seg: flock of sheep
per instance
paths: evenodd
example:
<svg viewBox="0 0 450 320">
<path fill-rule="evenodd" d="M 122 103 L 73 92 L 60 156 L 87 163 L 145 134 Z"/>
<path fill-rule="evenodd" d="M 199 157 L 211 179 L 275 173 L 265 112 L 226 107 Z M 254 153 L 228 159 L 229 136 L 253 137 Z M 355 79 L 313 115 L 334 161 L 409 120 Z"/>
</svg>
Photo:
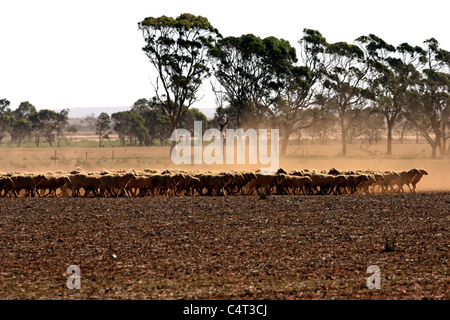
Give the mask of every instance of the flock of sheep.
<svg viewBox="0 0 450 320">
<path fill-rule="evenodd" d="M 254 172 L 222 172 L 218 173 L 193 171 L 171 171 L 167 170 L 163 172 L 147 169 L 142 172 L 120 170 L 112 172 L 83 172 L 75 170 L 69 173 L 53 172 L 44 175 L 40 174 L 11 173 L 0 175 L 0 197 L 69 197 L 103 197 L 184 196 L 192 196 L 251 195 L 255 194 L 264 195 L 294 195 L 298 194 L 315 195 L 397 192 L 405 192 L 405 185 L 412 192 L 416 192 L 416 186 L 423 176 L 428 174 L 425 170 L 416 168 L 406 171 L 387 171 L 383 172 L 367 170 L 349 171 L 344 172 L 333 168 L 329 171 L 303 170 L 286 171 L 280 168 L 276 173 L 268 173 L 258 170 Z"/>
</svg>

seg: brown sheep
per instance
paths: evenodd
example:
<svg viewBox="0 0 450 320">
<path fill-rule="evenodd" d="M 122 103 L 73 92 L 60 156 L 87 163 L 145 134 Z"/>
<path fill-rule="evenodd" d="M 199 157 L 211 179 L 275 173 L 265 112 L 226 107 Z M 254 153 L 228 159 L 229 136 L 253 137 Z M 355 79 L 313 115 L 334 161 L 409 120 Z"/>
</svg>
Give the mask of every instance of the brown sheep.
<svg viewBox="0 0 450 320">
<path fill-rule="evenodd" d="M 177 185 L 182 182 L 185 178 L 184 174 L 177 173 L 179 174 L 169 174 L 168 172 L 165 174 L 152 174 L 147 177 L 148 183 L 148 188 L 146 194 L 150 193 L 154 196 L 158 196 L 162 195 L 169 196 L 175 196 L 176 194 Z"/>
<path fill-rule="evenodd" d="M 89 196 L 91 193 L 94 197 L 99 195 L 98 191 L 100 187 L 99 177 L 90 175 L 92 176 L 81 174 L 74 174 L 69 176 L 70 181 L 69 188 L 71 191 L 72 196 L 77 197 L 81 195 L 80 191 L 83 187 L 85 197 Z"/>
<path fill-rule="evenodd" d="M 56 192 L 59 188 L 61 191 L 61 195 L 63 196 L 67 196 L 67 189 L 70 185 L 70 178 L 66 176 L 49 176 L 46 180 L 41 182 L 37 187 L 37 191 L 39 194 L 41 190 L 42 192 L 42 196 L 45 197 L 51 195 L 55 198 L 57 196 Z M 45 194 L 45 192 L 47 189 L 49 193 Z"/>
<path fill-rule="evenodd" d="M 376 191 L 376 188 L 378 185 L 380 193 L 381 192 L 386 192 L 390 186 L 392 181 L 400 177 L 400 175 L 398 172 L 392 171 L 386 171 L 381 173 L 382 177 L 383 175 L 383 180 L 378 181 L 374 184 L 373 189 L 373 191 Z"/>
<path fill-rule="evenodd" d="M 308 191 L 309 194 L 330 194 L 334 189 L 335 188 L 334 177 L 333 175 L 325 174 L 314 173 L 310 175 L 312 182 L 310 183 L 310 187 Z"/>
<path fill-rule="evenodd" d="M 415 168 L 408 171 L 403 171 L 399 172 L 399 177 L 393 179 L 389 185 L 389 186 L 393 192 L 400 192 L 400 191 L 404 192 L 403 185 L 407 185 L 411 192 L 412 190 L 410 186 L 410 185 L 413 180 L 417 174 L 420 174 L 420 171 Z M 394 188 L 394 186 L 398 187 L 396 191 Z"/>
<path fill-rule="evenodd" d="M 19 197 L 22 190 L 25 190 L 25 196 L 30 197 L 34 197 L 36 193 L 40 198 L 40 195 L 36 189 L 38 185 L 46 180 L 45 176 L 40 174 L 35 176 L 27 175 L 11 176 L 12 184 L 11 192 L 15 197 Z"/>
<path fill-rule="evenodd" d="M 285 181 L 281 183 L 281 189 L 282 193 L 291 194 L 299 194 L 302 190 L 306 195 L 306 190 L 308 189 L 310 184 L 312 181 L 310 177 L 303 177 L 290 175 L 286 175 L 286 179 Z"/>
<path fill-rule="evenodd" d="M 254 194 L 255 190 L 258 193 L 264 192 L 269 194 L 279 185 L 283 183 L 286 179 L 286 175 L 282 174 L 260 174 L 256 174 L 256 178 L 252 180 L 244 186 L 245 194 L 249 195 Z"/>
<path fill-rule="evenodd" d="M 133 179 L 130 180 L 126 187 L 128 194 L 134 197 L 137 196 L 141 196 L 139 197 L 145 196 L 150 185 L 150 180 L 149 182 L 148 176 L 144 175 L 145 176 L 137 176 Z"/>
<path fill-rule="evenodd" d="M 346 191 L 350 191 L 351 194 L 354 194 L 361 186 L 362 185 L 368 181 L 372 180 L 375 181 L 375 178 L 369 175 L 363 174 L 352 174 L 350 175 L 346 175 L 347 179 Z"/>
<path fill-rule="evenodd" d="M 228 173 L 224 173 L 222 174 L 203 174 L 196 176 L 200 181 L 199 185 L 195 189 L 199 195 L 215 196 L 213 195 L 227 195 L 225 188 L 233 179 L 233 175 Z M 206 193 L 203 192 L 206 188 Z"/>
<path fill-rule="evenodd" d="M 346 175 L 338 174 L 340 175 L 333 175 L 334 177 L 333 179 L 334 189 L 332 190 L 334 194 L 342 194 L 342 189 L 343 187 L 346 191 L 346 188 L 348 184 L 348 179 Z"/>
<path fill-rule="evenodd" d="M 186 195 L 190 196 L 194 195 L 194 191 L 195 187 L 196 186 L 200 184 L 200 179 L 190 175 L 182 175 L 185 177 L 177 184 L 176 189 L 176 194 L 179 195 Z"/>
<path fill-rule="evenodd" d="M 416 192 L 416 186 L 419 181 L 420 181 L 423 176 L 424 175 L 428 175 L 428 173 L 427 171 L 423 169 L 419 169 L 419 173 L 415 176 L 411 182 L 412 187 L 412 191 L 415 192 Z"/>
<path fill-rule="evenodd" d="M 8 195 L 12 188 L 12 181 L 10 177 L 4 176 L 2 177 L 0 177 L 0 195 L 1 197 L 5 197 Z"/>
<path fill-rule="evenodd" d="M 105 197 L 107 196 L 105 191 L 107 191 L 110 196 L 114 197 L 118 197 L 122 195 L 129 197 L 129 195 L 126 189 L 127 186 L 130 181 L 137 177 L 132 173 L 127 173 L 123 175 L 104 175 L 99 178 L 100 186 L 100 196 Z"/>
<path fill-rule="evenodd" d="M 237 194 L 241 192 L 242 188 L 247 182 L 247 181 L 243 174 L 234 172 L 231 172 L 233 173 L 229 173 L 234 177 L 232 179 L 225 188 L 228 194 Z"/>
</svg>

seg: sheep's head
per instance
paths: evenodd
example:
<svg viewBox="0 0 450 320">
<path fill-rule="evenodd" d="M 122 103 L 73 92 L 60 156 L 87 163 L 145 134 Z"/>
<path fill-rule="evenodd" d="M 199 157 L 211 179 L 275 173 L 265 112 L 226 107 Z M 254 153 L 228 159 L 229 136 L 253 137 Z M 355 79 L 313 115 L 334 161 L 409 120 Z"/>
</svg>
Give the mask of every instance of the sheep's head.
<svg viewBox="0 0 450 320">
<path fill-rule="evenodd" d="M 339 175 L 340 173 L 337 169 L 333 168 L 329 170 L 328 174 L 333 175 Z"/>
<path fill-rule="evenodd" d="M 275 180 L 277 184 L 281 184 L 283 182 L 287 180 L 287 178 L 285 174 L 277 174 Z"/>
</svg>

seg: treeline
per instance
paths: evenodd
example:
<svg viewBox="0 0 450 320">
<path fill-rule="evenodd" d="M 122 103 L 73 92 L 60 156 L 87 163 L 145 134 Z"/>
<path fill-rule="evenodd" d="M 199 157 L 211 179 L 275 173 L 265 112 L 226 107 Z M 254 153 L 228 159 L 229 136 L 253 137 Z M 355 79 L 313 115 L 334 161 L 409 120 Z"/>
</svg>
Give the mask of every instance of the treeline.
<svg viewBox="0 0 450 320">
<path fill-rule="evenodd" d="M 188 109 L 200 98 L 198 94 L 202 83 L 209 80 L 216 99 L 215 127 L 221 130 L 228 128 L 279 128 L 282 137 L 281 152 L 285 153 L 289 138 L 302 130 L 316 126 L 318 134 L 326 135 L 328 128 L 337 127 L 342 141 L 342 155 L 347 155 L 347 143 L 355 136 L 363 134 L 377 140 L 384 124 L 387 132 L 387 154 L 392 154 L 393 131 L 400 124 L 405 127 L 410 125 L 425 138 L 432 148 L 432 156 L 450 154 L 450 52 L 442 49 L 435 38 L 426 39 L 421 47 L 403 43 L 395 47 L 373 34 L 360 36 L 353 43 L 341 42 L 331 43 L 317 30 L 305 29 L 298 42 L 299 50 L 293 47 L 288 41 L 274 37 L 261 38 L 252 34 L 246 34 L 239 37 L 224 37 L 211 24 L 207 18 L 190 14 L 183 14 L 176 18 L 163 16 L 158 18 L 149 17 L 137 23 L 145 41 L 143 50 L 158 73 L 155 83 L 155 102 L 165 118 L 165 124 L 170 132 L 181 126 L 181 120 Z"/>
<path fill-rule="evenodd" d="M 330 44 L 318 30 L 304 29 L 295 49 L 288 41 L 274 37 L 261 38 L 250 33 L 237 37 L 223 37 L 205 17 L 183 14 L 176 18 L 163 16 L 158 18 L 148 17 L 137 24 L 146 42 L 143 50 L 157 72 L 152 98 L 137 100 L 129 111 L 115 113 L 110 116 L 105 114 L 98 116 L 96 130 L 101 143 L 111 129 L 118 134 L 122 144 L 150 145 L 167 142 L 172 132 L 178 128 L 192 129 L 194 120 L 204 121 L 204 129 L 213 127 L 221 130 L 243 128 L 271 128 L 281 130 L 281 153 L 285 154 L 290 137 L 300 137 L 303 131 L 312 130 L 324 143 L 333 131 L 341 136 L 343 157 L 347 155 L 347 146 L 354 138 L 364 136 L 370 143 L 379 141 L 385 131 L 387 139 L 387 155 L 392 154 L 393 132 L 401 127 L 402 135 L 407 127 L 423 136 L 432 149 L 432 158 L 438 155 L 450 155 L 450 52 L 441 47 L 435 38 L 426 39 L 421 46 L 405 43 L 395 46 L 372 34 L 360 36 L 352 44 L 342 41 Z M 20 141 L 23 132 L 36 134 L 35 139 L 37 146 L 41 136 L 49 142 L 48 131 L 58 136 L 63 132 L 64 122 L 46 110 L 33 126 L 33 119 L 6 114 L 0 125 L 0 132 L 10 132 L 13 140 Z M 199 94 L 202 86 L 209 85 L 215 97 L 215 118 L 208 122 L 200 110 L 190 108 L 204 96 Z"/>
<path fill-rule="evenodd" d="M 44 109 L 37 111 L 36 107 L 27 101 L 21 103 L 13 112 L 10 108 L 10 101 L 6 99 L 0 99 L 0 143 L 8 134 L 11 138 L 11 141 L 19 146 L 24 142 L 34 142 L 38 148 L 42 141 L 48 143 L 51 147 L 55 141 L 59 147 L 61 139 L 64 137 L 65 132 L 76 132 L 78 128 L 68 125 L 68 109 L 64 109 L 58 112 L 52 110 Z"/>
<path fill-rule="evenodd" d="M 114 113 L 110 116 L 106 113 L 101 113 L 98 117 L 96 123 L 96 132 L 99 137 L 99 145 L 101 148 L 103 139 L 109 137 L 111 130 L 118 134 L 121 145 L 123 146 L 127 143 L 131 145 L 148 146 L 157 144 L 162 145 L 166 144 L 172 133 L 170 123 L 170 119 L 165 110 L 163 104 L 158 102 L 156 98 L 150 99 L 143 98 L 138 100 L 132 105 L 131 110 Z M 199 110 L 195 108 L 185 108 L 180 121 L 180 126 L 194 133 L 194 121 L 201 121 L 203 125 L 203 129 L 207 127 L 209 122 L 206 116 Z"/>
</svg>

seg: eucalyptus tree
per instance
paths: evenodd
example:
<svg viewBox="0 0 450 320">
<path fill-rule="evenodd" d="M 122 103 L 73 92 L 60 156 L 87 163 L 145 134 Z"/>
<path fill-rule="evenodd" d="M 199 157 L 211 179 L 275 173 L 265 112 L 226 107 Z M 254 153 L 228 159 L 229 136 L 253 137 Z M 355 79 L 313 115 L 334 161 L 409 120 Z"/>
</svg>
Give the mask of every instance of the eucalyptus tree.
<svg viewBox="0 0 450 320">
<path fill-rule="evenodd" d="M 29 117 L 33 114 L 37 112 L 36 107 L 28 101 L 24 101 L 19 104 L 18 108 L 13 111 L 12 112 L 13 117 L 16 119 L 22 119 L 29 120 Z"/>
<path fill-rule="evenodd" d="M 59 147 L 60 146 L 60 142 L 63 137 L 67 127 L 69 118 L 68 116 L 70 110 L 68 109 L 62 109 L 60 112 L 55 114 L 55 130 L 57 142 L 57 146 Z"/>
<path fill-rule="evenodd" d="M 13 118 L 9 115 L 5 114 L 1 114 L 3 115 L 0 115 L 0 143 L 7 134 L 11 130 L 11 126 L 13 122 L 14 118 Z"/>
<path fill-rule="evenodd" d="M 277 96 L 277 92 L 282 88 L 281 76 L 289 71 L 293 62 L 297 62 L 296 51 L 288 41 L 272 37 L 262 39 L 252 34 L 247 34 L 239 37 L 227 37 L 218 41 L 214 49 L 209 52 L 213 60 L 214 76 L 221 85 L 230 109 L 229 110 L 233 115 L 237 127 L 258 125 L 274 112 L 270 109 Z"/>
<path fill-rule="evenodd" d="M 111 117 L 113 125 L 113 130 L 117 132 L 120 140 L 123 146 L 125 146 L 125 142 L 128 138 L 130 144 L 136 144 L 138 140 L 140 145 L 144 144 L 147 137 L 147 131 L 144 125 L 145 121 L 143 117 L 135 111 L 131 110 L 129 111 L 125 111 L 113 113 Z"/>
<path fill-rule="evenodd" d="M 11 115 L 12 112 L 10 108 L 9 109 L 10 103 L 10 101 L 9 100 L 5 98 L 6 99 L 0 99 L 0 115 Z"/>
<path fill-rule="evenodd" d="M 147 132 L 145 143 L 147 145 L 154 145 L 154 140 L 159 140 L 161 144 L 171 136 L 170 127 L 170 120 L 163 107 L 163 105 L 155 96 L 151 99 L 142 98 L 138 100 L 134 103 L 131 110 L 137 112 L 144 120 L 144 126 Z"/>
<path fill-rule="evenodd" d="M 371 95 L 367 83 L 367 75 L 369 70 L 369 66 L 364 52 L 359 46 L 342 42 L 333 43 L 328 45 L 325 52 L 325 64 L 326 70 L 323 85 L 325 90 L 323 95 L 326 99 L 326 105 L 336 114 L 341 132 L 342 148 L 342 156 L 347 156 L 347 141 L 350 127 L 354 126 L 360 115 L 361 110 L 367 105 L 367 102 Z"/>
<path fill-rule="evenodd" d="M 156 95 L 170 119 L 171 132 L 177 129 L 183 115 L 192 104 L 198 100 L 197 94 L 203 81 L 210 73 L 208 52 L 212 47 L 217 38 L 222 36 L 210 23 L 207 18 L 185 13 L 175 18 L 164 16 L 158 18 L 148 17 L 137 24 L 142 33 L 145 43 L 143 50 L 156 70 L 158 75 L 155 86 Z M 175 146 L 176 142 L 174 140 L 171 147 Z"/>
<path fill-rule="evenodd" d="M 107 133 L 110 129 L 111 123 L 111 119 L 108 113 L 103 112 L 98 116 L 96 124 L 96 133 L 99 137 L 99 147 L 102 147 L 103 138 Z"/>
<path fill-rule="evenodd" d="M 0 141 L 4 140 L 3 139 L 10 130 L 12 119 L 11 117 L 12 113 L 10 107 L 9 109 L 10 103 L 11 102 L 7 99 L 0 99 Z"/>
<path fill-rule="evenodd" d="M 420 79 L 420 74 L 417 70 L 414 64 L 422 50 L 418 47 L 411 47 L 406 42 L 396 48 L 375 35 L 371 34 L 368 36 L 362 36 L 357 39 L 369 59 L 370 72 L 368 78 L 373 92 L 374 106 L 372 112 L 383 114 L 386 120 L 387 130 L 387 155 L 392 155 L 393 129 L 399 120 L 407 105 L 408 90 Z M 409 51 L 409 55 L 405 54 Z"/>
<path fill-rule="evenodd" d="M 317 106 L 323 105 L 323 99 L 321 93 L 322 87 L 320 81 L 322 79 L 324 70 L 324 55 L 327 45 L 326 39 L 318 31 L 310 29 L 303 29 L 304 36 L 297 42 L 301 45 L 300 56 L 301 66 L 296 66 L 292 65 L 288 73 L 287 71 L 281 79 L 282 87 L 275 105 L 275 116 L 277 123 L 282 130 L 281 154 L 285 156 L 290 136 L 296 131 L 308 128 L 318 120 L 320 115 L 320 110 Z"/>
<path fill-rule="evenodd" d="M 29 120 L 31 128 L 32 136 L 33 134 L 36 146 L 37 147 L 39 147 L 42 138 L 44 134 L 44 124 L 42 120 L 41 121 L 40 113 L 38 112 L 34 112 L 36 113 L 31 114 Z"/>
<path fill-rule="evenodd" d="M 180 125 L 183 128 L 187 130 L 191 133 L 192 136 L 194 136 L 194 122 L 197 121 L 202 122 L 202 127 L 205 131 L 208 125 L 208 120 L 205 114 L 200 111 L 199 109 L 195 108 L 191 108 L 186 112 L 181 120 Z"/>
<path fill-rule="evenodd" d="M 422 77 L 416 84 L 410 94 L 409 105 L 405 113 L 406 118 L 415 126 L 430 145 L 432 149 L 432 158 L 436 158 L 438 149 L 441 155 L 445 155 L 447 152 L 446 140 L 450 138 L 448 134 L 450 118 L 450 52 L 440 48 L 439 42 L 436 39 L 432 38 L 424 41 L 424 48 L 421 52 L 420 63 L 421 61 L 420 70 Z"/>
<path fill-rule="evenodd" d="M 18 119 L 12 118 L 11 128 L 11 132 L 10 133 L 12 141 L 17 143 L 19 147 L 21 146 L 22 142 L 30 137 L 32 133 L 31 128 L 30 122 L 28 120 L 24 119 Z"/>
<path fill-rule="evenodd" d="M 42 136 L 44 137 L 45 141 L 49 143 L 50 146 L 53 146 L 54 139 L 55 137 L 55 133 L 57 129 L 57 121 L 58 113 L 52 110 L 44 109 L 43 109 L 38 112 L 37 113 L 37 118 L 40 123 L 39 127 L 35 122 L 35 128 L 37 128 L 42 131 Z"/>
</svg>

